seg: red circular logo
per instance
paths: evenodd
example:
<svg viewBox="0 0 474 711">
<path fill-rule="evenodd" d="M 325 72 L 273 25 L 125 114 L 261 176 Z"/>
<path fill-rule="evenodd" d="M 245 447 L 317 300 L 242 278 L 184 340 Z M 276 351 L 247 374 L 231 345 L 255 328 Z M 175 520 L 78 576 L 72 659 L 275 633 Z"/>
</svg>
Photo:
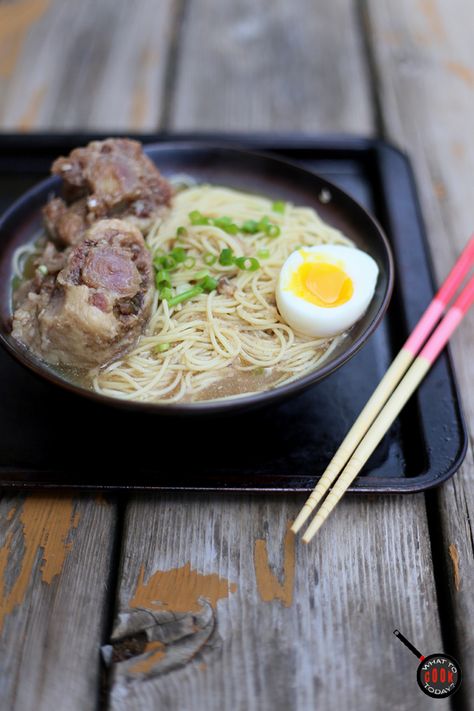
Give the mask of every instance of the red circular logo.
<svg viewBox="0 0 474 711">
<path fill-rule="evenodd" d="M 432 654 L 424 658 L 418 666 L 417 677 L 418 684 L 423 692 L 431 698 L 446 698 L 456 692 L 461 683 L 461 670 L 457 661 L 452 657 L 444 653 Z"/>
</svg>

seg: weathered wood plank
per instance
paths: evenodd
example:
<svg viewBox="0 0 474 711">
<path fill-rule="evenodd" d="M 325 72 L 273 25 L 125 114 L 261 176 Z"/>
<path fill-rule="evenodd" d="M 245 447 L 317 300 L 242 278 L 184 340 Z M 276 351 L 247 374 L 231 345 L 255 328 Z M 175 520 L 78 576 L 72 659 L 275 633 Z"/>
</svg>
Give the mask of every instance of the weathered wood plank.
<svg viewBox="0 0 474 711">
<path fill-rule="evenodd" d="M 177 72 L 176 92 L 171 110 L 171 128 L 176 129 L 269 130 L 369 132 L 372 126 L 372 116 L 364 74 L 364 64 L 354 2 L 350 0 L 322 3 L 305 0 L 290 3 L 285 0 L 275 0 L 270 4 L 262 0 L 240 0 L 236 2 L 214 2 L 210 0 L 194 0 L 187 5 Z"/>
<path fill-rule="evenodd" d="M 74 711 L 98 706 L 100 679 L 99 647 L 104 637 L 110 599 L 109 583 L 118 512 L 115 504 L 87 496 L 75 498 L 30 495 L 4 497 L 0 503 L 0 695 L 3 707 L 22 711 L 64 708 Z M 0 125 L 3 130 L 80 129 L 154 129 L 159 122 L 173 12 L 173 0 L 124 2 L 63 2 L 59 0 L 21 0 L 0 4 Z"/>
<path fill-rule="evenodd" d="M 148 647 L 143 639 L 130 660 L 114 663 L 111 706 L 114 711 L 157 708 L 219 711 L 223 708 L 250 709 L 369 708 L 430 709 L 432 702 L 421 694 L 415 682 L 416 662 L 391 633 L 399 626 L 422 647 L 440 645 L 423 498 L 348 499 L 311 547 L 296 542 L 287 531 L 288 522 L 295 516 L 302 498 L 214 496 L 212 500 L 169 495 L 159 498 L 137 497 L 127 511 L 116 637 L 131 636 L 121 647 L 134 650 L 139 630 L 148 629 Z M 383 673 L 383 669 L 397 669 L 396 679 Z"/>
<path fill-rule="evenodd" d="M 383 123 L 389 136 L 410 152 L 416 172 L 436 270 L 439 280 L 445 277 L 450 265 L 461 251 L 473 228 L 472 179 L 474 172 L 474 136 L 472 130 L 472 117 L 474 113 L 474 55 L 472 49 L 472 27 L 474 20 L 474 7 L 468 2 L 449 3 L 433 0 L 370 0 L 367 4 L 371 41 L 379 79 Z M 450 626 L 454 625 L 465 672 L 464 691 L 466 698 L 474 698 L 474 595 L 474 466 L 471 448 L 459 474 L 438 492 L 443 540 L 443 549 L 454 613 Z M 470 315 L 453 340 L 453 349 L 471 442 L 474 435 L 474 359 L 474 315 Z"/>
<path fill-rule="evenodd" d="M 99 646 L 105 631 L 104 626 L 108 612 L 107 602 L 114 529 L 116 524 L 116 507 L 106 501 L 84 497 L 78 498 L 34 495 L 28 496 L 4 496 L 0 501 L 0 695 L 2 708 L 21 711 L 45 711 L 54 708 L 76 711 L 95 708 L 99 696 L 100 674 Z"/>
<path fill-rule="evenodd" d="M 60 0 L 17 0 L 16 2 L 0 5 L 0 123 L 4 129 L 19 130 L 45 129 L 54 130 L 93 128 L 107 130 L 154 130 L 159 125 L 167 65 L 168 49 L 173 23 L 174 4 L 172 0 L 136 0 L 132 3 L 125 0 L 106 0 L 98 3 L 93 0 L 84 0 L 79 3 Z"/>
<path fill-rule="evenodd" d="M 423 648 L 439 647 L 441 640 L 424 497 L 345 499 L 313 545 L 306 548 L 288 537 L 287 528 L 303 501 L 302 497 L 175 496 L 135 497 L 128 506 L 117 611 L 111 681 L 111 708 L 115 711 L 158 708 L 198 710 L 202 709 L 367 708 L 429 709 L 432 703 L 415 685 L 416 662 L 391 633 L 399 626 Z M 274 130 L 278 129 L 370 131 L 373 125 L 353 4 L 345 1 L 315 5 L 300 0 L 289 5 L 277 2 L 266 12 L 263 3 L 217 3 L 194 0 L 185 15 L 170 128 Z M 384 667 L 399 669 L 400 678 L 376 673 Z"/>
</svg>

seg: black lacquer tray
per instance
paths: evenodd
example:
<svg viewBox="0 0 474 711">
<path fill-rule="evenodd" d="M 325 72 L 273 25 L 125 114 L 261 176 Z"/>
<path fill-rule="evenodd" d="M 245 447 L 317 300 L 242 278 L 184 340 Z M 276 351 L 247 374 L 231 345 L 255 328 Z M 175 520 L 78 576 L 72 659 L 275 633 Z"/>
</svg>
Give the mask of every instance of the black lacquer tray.
<svg viewBox="0 0 474 711">
<path fill-rule="evenodd" d="M 396 265 L 396 289 L 386 318 L 364 348 L 348 364 L 305 393 L 281 405 L 236 416 L 182 420 L 126 412 L 88 402 L 42 382 L 11 359 L 4 351 L 0 351 L 0 487 L 42 488 L 57 487 L 96 489 L 169 489 L 273 491 L 303 491 L 311 488 L 434 293 L 433 280 L 413 178 L 407 158 L 394 148 L 376 140 L 351 138 L 198 134 L 177 136 L 182 139 L 233 144 L 279 154 L 331 180 L 356 198 L 382 223 L 392 244 Z M 444 353 L 349 490 L 360 492 L 415 492 L 437 485 L 453 474 L 461 464 L 466 449 L 467 438 L 449 353 Z M 52 159 L 97 136 L 73 135 L 4 135 L 0 137 L 0 213 L 23 191 L 46 175 Z M 176 140 L 176 135 L 137 136 L 144 142 Z"/>
</svg>

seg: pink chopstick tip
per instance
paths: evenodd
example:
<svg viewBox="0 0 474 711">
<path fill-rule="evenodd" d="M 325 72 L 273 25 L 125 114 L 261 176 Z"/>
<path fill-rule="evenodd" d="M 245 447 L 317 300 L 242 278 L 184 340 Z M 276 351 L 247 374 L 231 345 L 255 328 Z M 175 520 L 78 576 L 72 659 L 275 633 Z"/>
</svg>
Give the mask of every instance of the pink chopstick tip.
<svg viewBox="0 0 474 711">
<path fill-rule="evenodd" d="M 446 315 L 421 352 L 420 356 L 433 363 L 463 318 L 474 303 L 474 276 L 472 276 Z"/>
<path fill-rule="evenodd" d="M 463 318 L 465 312 L 455 306 L 453 306 L 448 312 L 419 355 L 419 357 L 424 358 L 432 365 Z"/>
<path fill-rule="evenodd" d="M 461 284 L 464 278 L 474 264 L 474 233 L 467 244 L 452 270 L 438 292 L 436 298 L 443 302 L 445 308 Z"/>
<path fill-rule="evenodd" d="M 430 334 L 434 326 L 438 321 L 445 309 L 445 305 L 442 301 L 435 297 L 426 310 L 415 328 L 402 348 L 406 349 L 414 358 Z"/>
<path fill-rule="evenodd" d="M 408 352 L 415 357 L 429 336 L 434 327 L 441 317 L 446 308 L 474 264 L 474 233 L 467 244 L 445 281 L 431 303 L 428 307 L 403 347 Z M 464 301 L 468 298 L 463 291 Z M 463 309 L 462 305 L 456 304 L 457 307 Z"/>
<path fill-rule="evenodd" d="M 474 275 L 467 284 L 465 288 L 459 296 L 454 305 L 457 308 L 461 310 L 463 314 L 467 313 L 467 312 L 474 303 Z"/>
</svg>

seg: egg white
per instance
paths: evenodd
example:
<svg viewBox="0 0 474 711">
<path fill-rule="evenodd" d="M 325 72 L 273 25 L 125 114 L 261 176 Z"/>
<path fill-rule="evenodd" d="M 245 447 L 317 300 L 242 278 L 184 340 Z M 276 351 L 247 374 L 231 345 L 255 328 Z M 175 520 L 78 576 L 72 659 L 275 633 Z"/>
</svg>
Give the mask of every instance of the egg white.
<svg viewBox="0 0 474 711">
<path fill-rule="evenodd" d="M 375 261 L 370 255 L 356 248 L 340 245 L 322 245 L 311 247 L 305 247 L 292 253 L 285 261 L 280 272 L 276 288 L 276 297 L 278 309 L 283 319 L 297 332 L 312 337 L 331 337 L 341 333 L 349 328 L 361 318 L 369 306 L 375 291 L 379 270 Z M 303 263 L 315 260 L 339 266 L 351 280 L 353 285 L 353 294 L 346 303 L 333 307 L 322 307 L 309 302 L 291 292 L 289 288 L 291 277 Z"/>
</svg>

